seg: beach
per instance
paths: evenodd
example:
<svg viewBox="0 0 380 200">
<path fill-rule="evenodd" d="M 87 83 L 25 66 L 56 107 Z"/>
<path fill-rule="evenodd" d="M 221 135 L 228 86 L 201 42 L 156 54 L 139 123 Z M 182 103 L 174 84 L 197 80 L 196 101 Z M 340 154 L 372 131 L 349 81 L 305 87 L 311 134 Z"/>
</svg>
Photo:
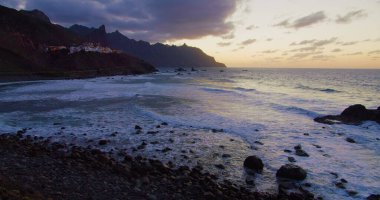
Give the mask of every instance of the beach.
<svg viewBox="0 0 380 200">
<path fill-rule="evenodd" d="M 178 72 L 163 70 L 159 73 L 137 76 L 117 76 L 70 80 L 56 80 L 4 83 L 0 87 L 0 129 L 2 133 L 15 133 L 20 130 L 26 129 L 24 134 L 48 139 L 52 143 L 57 142 L 71 148 L 75 146 L 92 149 L 98 149 L 108 154 L 118 162 L 122 162 L 125 154 L 135 157 L 158 160 L 168 166 L 173 165 L 173 170 L 183 165 L 192 168 L 202 166 L 202 172 L 213 174 L 218 177 L 217 183 L 222 183 L 226 180 L 251 192 L 278 194 L 279 183 L 275 173 L 282 165 L 291 163 L 300 166 L 307 171 L 307 178 L 302 181 L 295 181 L 297 185 L 314 194 L 314 198 L 333 199 L 363 199 L 379 190 L 377 170 L 379 166 L 379 125 L 374 122 L 365 122 L 358 126 L 339 124 L 329 125 L 313 122 L 315 117 L 331 114 L 338 114 L 347 106 L 357 103 L 363 103 L 369 108 L 377 108 L 379 96 L 378 70 L 341 71 L 337 70 L 301 70 L 227 69 L 222 71 L 217 68 L 195 71 Z M 243 165 L 245 158 L 254 154 L 263 160 L 264 168 L 262 172 L 252 175 L 246 172 Z M 298 145 L 308 156 L 297 151 Z M 347 138 L 353 139 L 356 143 L 348 142 Z"/>
</svg>

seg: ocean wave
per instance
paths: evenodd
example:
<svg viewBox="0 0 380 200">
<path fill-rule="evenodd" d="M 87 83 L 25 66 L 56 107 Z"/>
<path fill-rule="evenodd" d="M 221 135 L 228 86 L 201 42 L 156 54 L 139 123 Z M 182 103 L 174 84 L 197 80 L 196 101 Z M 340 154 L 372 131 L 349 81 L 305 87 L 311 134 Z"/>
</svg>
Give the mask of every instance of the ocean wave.
<svg viewBox="0 0 380 200">
<path fill-rule="evenodd" d="M 224 89 L 212 88 L 204 87 L 200 89 L 206 91 L 208 92 L 219 93 L 234 93 L 234 91 Z"/>
<path fill-rule="evenodd" d="M 294 106 L 290 106 L 274 104 L 273 107 L 274 108 L 277 110 L 284 112 L 288 112 L 296 114 L 304 115 L 309 117 L 314 118 L 320 115 L 319 114 L 319 113 L 303 108 Z"/>
<path fill-rule="evenodd" d="M 301 85 L 300 85 L 296 87 L 297 89 L 310 90 L 323 92 L 328 93 L 340 93 L 341 91 L 330 88 L 315 88 L 307 86 Z"/>
<path fill-rule="evenodd" d="M 237 87 L 232 89 L 245 92 L 251 92 L 256 91 L 256 90 L 252 88 L 247 88 Z"/>
</svg>

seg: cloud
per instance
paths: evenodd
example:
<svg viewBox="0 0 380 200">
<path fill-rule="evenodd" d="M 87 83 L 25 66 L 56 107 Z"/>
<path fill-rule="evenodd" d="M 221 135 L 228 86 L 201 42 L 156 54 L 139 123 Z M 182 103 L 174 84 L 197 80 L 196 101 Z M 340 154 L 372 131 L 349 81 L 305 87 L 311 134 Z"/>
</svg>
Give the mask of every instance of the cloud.
<svg viewBox="0 0 380 200">
<path fill-rule="evenodd" d="M 233 39 L 235 36 L 233 32 L 231 32 L 227 34 L 221 36 L 222 39 L 227 39 L 225 40 Z"/>
<path fill-rule="evenodd" d="M 351 11 L 346 14 L 342 16 L 338 15 L 335 21 L 336 23 L 340 24 L 344 24 L 351 23 L 353 20 L 362 18 L 367 16 L 367 15 L 364 10 L 357 10 L 355 11 Z"/>
<path fill-rule="evenodd" d="M 367 54 L 371 55 L 376 54 L 380 54 L 380 50 L 373 50 L 375 51 L 371 51 Z"/>
<path fill-rule="evenodd" d="M 259 28 L 258 26 L 252 25 L 247 27 L 246 26 L 246 30 L 251 30 Z"/>
<path fill-rule="evenodd" d="M 234 52 L 239 51 L 245 48 L 245 46 L 241 46 L 232 50 Z"/>
<path fill-rule="evenodd" d="M 342 52 L 342 49 L 336 48 L 331 51 L 331 52 L 335 53 Z"/>
<path fill-rule="evenodd" d="M 319 48 L 316 46 L 307 46 L 309 47 L 304 47 L 291 50 L 291 52 L 306 52 L 315 51 Z"/>
<path fill-rule="evenodd" d="M 274 25 L 275 26 L 298 29 L 308 27 L 321 22 L 325 20 L 326 18 L 324 11 L 319 11 L 300 18 L 295 20 L 292 22 L 288 19 L 283 21 L 279 23 Z"/>
<path fill-rule="evenodd" d="M 342 46 L 347 46 L 354 45 L 358 43 L 357 41 L 353 41 L 351 42 L 339 42 L 336 44 L 340 44 Z"/>
<path fill-rule="evenodd" d="M 316 40 L 313 44 L 313 46 L 319 46 L 317 47 L 321 46 L 324 46 L 335 42 L 337 39 L 338 38 L 334 37 L 326 40 Z"/>
<path fill-rule="evenodd" d="M 216 45 L 218 45 L 222 47 L 229 46 L 231 45 L 231 42 L 221 42 Z"/>
<path fill-rule="evenodd" d="M 303 46 L 303 47 L 291 50 L 291 52 L 315 52 L 315 51 L 323 49 L 323 45 L 324 46 L 334 43 L 337 39 L 337 37 L 331 37 L 333 38 L 322 40 L 313 39 L 311 40 L 304 40 L 300 42 L 293 42 L 289 45 L 292 46 Z"/>
<path fill-rule="evenodd" d="M 353 52 L 355 53 L 344 54 L 350 56 L 360 55 L 364 54 L 361 52 Z"/>
<path fill-rule="evenodd" d="M 69 26 L 73 24 L 80 24 L 88 26 L 97 27 L 104 23 L 110 31 L 119 30 L 131 37 L 153 41 L 160 41 L 182 39 L 194 39 L 210 35 L 217 36 L 224 35 L 230 32 L 234 29 L 233 23 L 227 20 L 236 10 L 241 0 L 232 1 L 228 0 L 209 1 L 199 0 L 184 0 L 180 1 L 174 0 L 136 0 L 64 0 L 66 1 L 58 0 L 4 0 L 12 3 L 12 7 L 16 7 L 24 2 L 26 9 L 38 9 L 43 11 L 51 18 L 53 22 Z"/>
<path fill-rule="evenodd" d="M 326 55 L 314 55 L 316 56 L 312 56 L 311 59 L 313 60 L 326 61 L 336 57 L 332 56 Z"/>
<path fill-rule="evenodd" d="M 314 39 L 312 40 L 304 40 L 298 43 L 296 42 L 294 42 L 290 44 L 291 46 L 302 45 L 311 44 L 315 42 L 317 40 Z"/>
<path fill-rule="evenodd" d="M 276 53 L 278 50 L 264 50 L 266 51 L 261 51 L 261 53 L 268 54 Z"/>
<path fill-rule="evenodd" d="M 306 58 L 314 54 L 315 53 L 299 53 L 295 54 L 292 56 L 288 58 L 292 60 L 297 60 Z"/>
<path fill-rule="evenodd" d="M 243 46 L 252 44 L 256 42 L 256 39 L 249 39 L 247 40 L 246 40 L 240 43 L 240 45 L 244 45 Z"/>
</svg>

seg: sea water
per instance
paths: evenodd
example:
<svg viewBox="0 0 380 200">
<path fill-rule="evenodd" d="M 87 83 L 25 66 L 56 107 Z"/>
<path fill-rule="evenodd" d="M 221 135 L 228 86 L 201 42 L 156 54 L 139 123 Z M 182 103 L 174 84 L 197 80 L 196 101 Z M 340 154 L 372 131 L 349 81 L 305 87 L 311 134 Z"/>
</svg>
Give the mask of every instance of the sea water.
<svg viewBox="0 0 380 200">
<path fill-rule="evenodd" d="M 376 109 L 380 104 L 380 70 L 286 69 L 205 69 L 193 72 L 189 71 L 178 73 L 171 70 L 162 70 L 158 73 L 138 76 L 120 76 L 75 80 L 58 80 L 0 83 L 0 133 L 14 132 L 22 128 L 30 128 L 27 133 L 31 135 L 47 137 L 54 141 L 61 141 L 74 145 L 93 146 L 115 154 L 120 151 L 173 163 L 188 166 L 202 165 L 206 171 L 216 174 L 222 179 L 227 179 L 238 185 L 243 185 L 253 190 L 274 192 L 277 190 L 276 171 L 281 165 L 289 163 L 288 156 L 296 158 L 296 164 L 304 168 L 308 173 L 307 179 L 301 183 L 311 183 L 311 192 L 326 199 L 363 199 L 370 194 L 380 193 L 380 125 L 374 122 L 366 122 L 358 126 L 338 124 L 328 125 L 313 122 L 314 117 L 331 114 L 338 114 L 345 108 L 353 104 L 364 104 L 367 108 Z M 242 166 L 245 158 L 250 155 L 256 155 L 263 159 L 265 167 L 263 172 L 254 176 L 246 174 Z M 301 157 L 294 155 L 293 147 L 299 144 L 311 157 Z M 346 189 L 339 189 L 334 185 L 342 178 L 347 179 Z M 109 139 L 108 145 L 99 146 L 97 141 L 101 139 Z M 350 197 L 346 190 L 358 191 L 357 195 Z M 135 125 L 143 127 L 142 133 L 136 134 Z M 255 185 L 247 185 L 245 179 L 254 179 Z M 357 143 L 350 143 L 344 140 L 348 137 L 353 138 Z M 226 169 L 215 168 L 215 164 L 222 164 Z M 293 150 L 293 153 L 285 153 L 284 149 Z M 165 121 L 169 125 L 160 125 Z M 146 145 L 140 146 L 143 141 Z"/>
</svg>

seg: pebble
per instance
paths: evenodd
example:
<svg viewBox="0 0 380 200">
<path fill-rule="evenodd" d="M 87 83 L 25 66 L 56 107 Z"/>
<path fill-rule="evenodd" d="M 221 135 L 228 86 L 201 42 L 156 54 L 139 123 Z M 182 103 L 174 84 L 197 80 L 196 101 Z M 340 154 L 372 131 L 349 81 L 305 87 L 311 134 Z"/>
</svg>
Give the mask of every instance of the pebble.
<svg viewBox="0 0 380 200">
<path fill-rule="evenodd" d="M 288 157 L 288 161 L 291 162 L 296 162 L 296 159 L 293 157 Z"/>
<path fill-rule="evenodd" d="M 354 139 L 350 138 L 346 138 L 346 141 L 350 143 L 356 143 L 356 141 Z"/>
<path fill-rule="evenodd" d="M 358 192 L 351 190 L 347 190 L 347 194 L 350 196 L 354 196 L 358 194 Z"/>
<path fill-rule="evenodd" d="M 215 167 L 221 169 L 225 169 L 225 166 L 221 164 L 216 164 Z"/>
<path fill-rule="evenodd" d="M 232 156 L 229 154 L 223 154 L 222 157 L 224 158 L 228 158 Z"/>
<path fill-rule="evenodd" d="M 99 140 L 98 144 L 101 145 L 105 145 L 109 142 L 106 140 Z"/>
<path fill-rule="evenodd" d="M 340 182 L 336 182 L 338 183 L 335 183 L 335 186 L 339 188 L 344 189 L 346 188 L 344 184 L 345 183 Z"/>
<path fill-rule="evenodd" d="M 294 149 L 297 150 L 301 150 L 302 148 L 303 147 L 299 144 L 295 146 Z"/>
<path fill-rule="evenodd" d="M 166 147 L 160 151 L 164 152 L 163 153 L 173 150 L 171 148 L 167 147 Z"/>
<path fill-rule="evenodd" d="M 304 150 L 300 149 L 297 149 L 295 154 L 298 156 L 305 157 L 309 157 L 309 153 L 308 155 Z"/>
</svg>

